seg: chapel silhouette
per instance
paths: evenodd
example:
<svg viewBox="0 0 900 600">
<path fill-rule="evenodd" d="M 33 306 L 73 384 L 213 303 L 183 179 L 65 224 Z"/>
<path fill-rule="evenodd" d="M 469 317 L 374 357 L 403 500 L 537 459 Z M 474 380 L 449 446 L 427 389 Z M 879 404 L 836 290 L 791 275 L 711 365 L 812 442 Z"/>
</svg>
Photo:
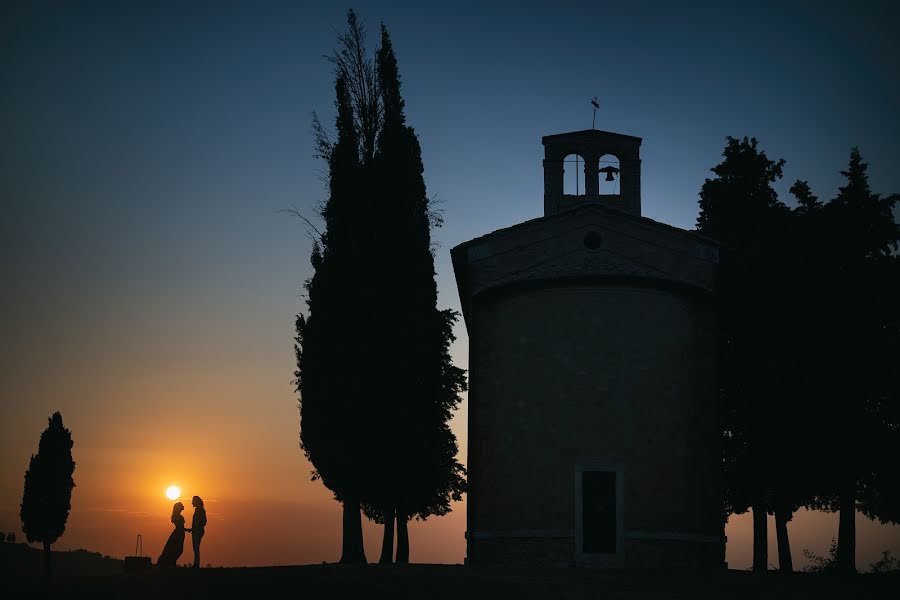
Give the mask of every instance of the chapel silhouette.
<svg viewBox="0 0 900 600">
<path fill-rule="evenodd" d="M 715 241 L 641 216 L 640 138 L 595 129 L 544 137 L 544 216 L 461 243 L 451 252 L 469 338 L 470 369 L 468 467 L 467 563 L 474 564 L 550 564 L 614 568 L 656 566 L 723 567 L 724 557 L 720 439 L 716 413 L 715 326 L 711 299 L 718 254 Z M 571 166 L 583 167 L 583 182 L 567 192 L 564 177 L 572 175 Z"/>
</svg>

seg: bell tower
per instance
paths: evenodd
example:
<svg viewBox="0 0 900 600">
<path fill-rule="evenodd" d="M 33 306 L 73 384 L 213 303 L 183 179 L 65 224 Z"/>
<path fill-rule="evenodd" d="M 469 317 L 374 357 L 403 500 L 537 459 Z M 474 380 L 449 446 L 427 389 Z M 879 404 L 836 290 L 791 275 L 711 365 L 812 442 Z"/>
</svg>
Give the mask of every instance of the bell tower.
<svg viewBox="0 0 900 600">
<path fill-rule="evenodd" d="M 602 204 L 637 216 L 641 215 L 640 171 L 641 167 L 640 152 L 641 138 L 592 129 L 542 137 L 542 142 L 545 148 L 544 169 L 544 217 L 588 203 Z M 569 166 L 579 169 L 583 166 L 584 189 L 576 189 L 576 194 L 565 194 L 564 173 Z M 613 183 L 611 193 L 603 193 L 600 180 L 601 174 L 605 182 Z M 605 161 L 602 165 L 600 158 L 611 155 L 619 162 L 617 167 L 613 161 Z M 574 161 L 566 160 L 574 154 Z"/>
</svg>

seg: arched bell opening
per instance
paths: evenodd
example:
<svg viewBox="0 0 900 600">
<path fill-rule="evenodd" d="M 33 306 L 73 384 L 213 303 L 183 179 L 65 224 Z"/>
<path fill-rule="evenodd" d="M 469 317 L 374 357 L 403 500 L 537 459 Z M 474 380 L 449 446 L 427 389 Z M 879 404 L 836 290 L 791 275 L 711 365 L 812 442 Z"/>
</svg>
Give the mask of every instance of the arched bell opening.
<svg viewBox="0 0 900 600">
<path fill-rule="evenodd" d="M 585 159 L 577 154 L 569 154 L 563 160 L 563 195 L 585 196 Z"/>
<path fill-rule="evenodd" d="M 612 154 L 605 154 L 599 158 L 599 195 L 621 195 L 621 190 L 620 179 L 621 175 L 619 158 Z"/>
</svg>

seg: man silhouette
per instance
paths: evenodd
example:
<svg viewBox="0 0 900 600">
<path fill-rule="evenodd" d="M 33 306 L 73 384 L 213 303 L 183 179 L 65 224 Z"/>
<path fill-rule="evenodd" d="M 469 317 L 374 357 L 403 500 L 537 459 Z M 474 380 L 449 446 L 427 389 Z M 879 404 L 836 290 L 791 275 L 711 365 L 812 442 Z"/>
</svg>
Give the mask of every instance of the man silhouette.
<svg viewBox="0 0 900 600">
<path fill-rule="evenodd" d="M 195 495 L 192 499 L 192 505 L 195 509 L 192 518 L 191 528 L 185 530 L 192 534 L 192 542 L 194 557 L 194 561 L 193 568 L 200 568 L 200 546 L 205 530 L 207 519 L 203 501 L 200 497 Z"/>
</svg>

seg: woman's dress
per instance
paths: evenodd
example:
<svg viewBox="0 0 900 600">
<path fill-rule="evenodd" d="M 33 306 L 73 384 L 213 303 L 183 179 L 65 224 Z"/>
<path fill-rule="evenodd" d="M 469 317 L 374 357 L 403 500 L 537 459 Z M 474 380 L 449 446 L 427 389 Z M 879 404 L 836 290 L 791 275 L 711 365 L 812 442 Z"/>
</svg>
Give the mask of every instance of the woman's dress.
<svg viewBox="0 0 900 600">
<path fill-rule="evenodd" d="M 183 552 L 185 533 L 185 520 L 183 516 L 179 514 L 172 518 L 175 528 L 168 538 L 162 553 L 159 557 L 157 562 L 157 566 L 166 567 L 174 567 Z"/>
</svg>

